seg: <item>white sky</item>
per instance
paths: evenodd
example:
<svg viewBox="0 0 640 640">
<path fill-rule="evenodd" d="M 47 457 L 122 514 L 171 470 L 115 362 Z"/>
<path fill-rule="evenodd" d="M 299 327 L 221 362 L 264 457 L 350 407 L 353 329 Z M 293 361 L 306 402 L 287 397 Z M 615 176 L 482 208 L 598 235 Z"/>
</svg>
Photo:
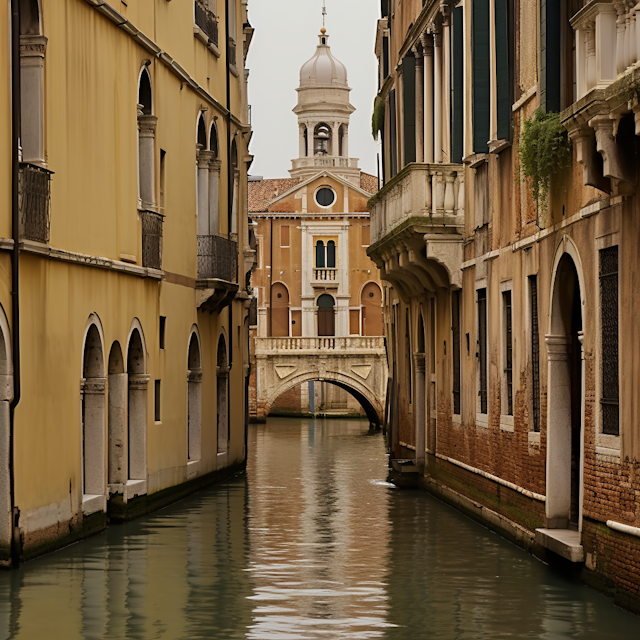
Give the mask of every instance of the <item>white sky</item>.
<svg viewBox="0 0 640 640">
<path fill-rule="evenodd" d="M 300 68 L 315 52 L 322 23 L 322 0 L 249 0 L 249 19 L 255 30 L 247 65 L 250 71 L 249 84 L 249 102 L 252 106 L 253 136 L 250 151 L 255 157 L 250 173 L 268 178 L 288 177 L 292 159 L 298 156 L 298 138 L 297 117 L 291 112 L 297 102 Z M 347 67 L 351 103 L 357 110 L 351 117 L 349 136 L 349 155 L 360 159 L 360 168 L 369 173 L 376 175 L 376 146 L 371 134 L 371 117 L 373 102 L 377 89 L 377 62 L 374 54 L 376 22 L 379 17 L 380 0 L 327 0 L 327 27 L 332 54 Z"/>
</svg>

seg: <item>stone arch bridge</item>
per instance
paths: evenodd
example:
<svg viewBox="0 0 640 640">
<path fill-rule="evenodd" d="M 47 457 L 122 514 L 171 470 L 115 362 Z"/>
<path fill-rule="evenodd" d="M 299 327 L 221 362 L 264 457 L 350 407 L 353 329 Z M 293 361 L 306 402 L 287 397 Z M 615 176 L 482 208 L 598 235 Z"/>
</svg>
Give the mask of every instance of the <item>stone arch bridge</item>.
<svg viewBox="0 0 640 640">
<path fill-rule="evenodd" d="M 255 339 L 257 420 L 262 421 L 267 417 L 273 404 L 279 396 L 298 385 L 313 381 L 324 381 L 332 383 L 348 391 L 360 402 L 371 424 L 378 426 L 383 425 L 388 377 L 385 342 L 383 337 L 354 337 L 276 337 Z"/>
</svg>

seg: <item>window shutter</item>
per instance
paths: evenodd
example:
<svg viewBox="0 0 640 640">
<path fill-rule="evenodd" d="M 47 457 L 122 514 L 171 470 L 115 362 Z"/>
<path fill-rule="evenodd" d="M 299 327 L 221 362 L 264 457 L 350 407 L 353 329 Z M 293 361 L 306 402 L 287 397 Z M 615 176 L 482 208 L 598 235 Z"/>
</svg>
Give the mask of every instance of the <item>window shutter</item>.
<svg viewBox="0 0 640 640">
<path fill-rule="evenodd" d="M 540 74 L 541 107 L 548 112 L 552 111 L 557 112 L 561 111 L 560 98 L 560 75 L 561 53 L 560 0 L 540 0 L 541 69 Z"/>
<path fill-rule="evenodd" d="M 452 33 L 452 94 L 451 98 L 452 112 L 452 162 L 460 164 L 463 158 L 464 141 L 464 75 L 463 18 L 463 9 L 456 6 L 453 10 Z"/>
<path fill-rule="evenodd" d="M 390 134 L 389 149 L 390 147 L 390 178 L 393 178 L 397 173 L 397 157 L 398 153 L 397 140 L 397 129 L 396 106 L 396 97 L 395 90 L 392 90 L 389 95 L 389 112 Z"/>
<path fill-rule="evenodd" d="M 511 140 L 512 104 L 511 77 L 513 68 L 512 61 L 512 48 L 510 44 L 510 32 L 509 25 L 510 21 L 509 0 L 495 0 L 495 28 L 497 96 L 497 138 L 503 140 Z"/>
<path fill-rule="evenodd" d="M 403 102 L 404 124 L 404 165 L 415 162 L 416 158 L 415 121 L 415 59 L 413 55 L 407 55 L 403 61 L 402 75 L 403 81 Z"/>
<path fill-rule="evenodd" d="M 474 153 L 487 153 L 490 134 L 490 47 L 489 12 L 489 0 L 473 0 L 472 29 L 473 75 L 473 147 Z"/>
</svg>

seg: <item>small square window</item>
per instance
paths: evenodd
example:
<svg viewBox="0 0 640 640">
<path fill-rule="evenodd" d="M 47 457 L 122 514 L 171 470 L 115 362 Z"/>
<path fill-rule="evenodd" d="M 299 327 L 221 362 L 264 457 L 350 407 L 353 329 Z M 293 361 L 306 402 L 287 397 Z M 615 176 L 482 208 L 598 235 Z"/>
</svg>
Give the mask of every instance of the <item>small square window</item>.
<svg viewBox="0 0 640 640">
<path fill-rule="evenodd" d="M 166 317 L 161 315 L 159 318 L 159 348 L 163 350 L 165 349 L 165 339 Z"/>
</svg>

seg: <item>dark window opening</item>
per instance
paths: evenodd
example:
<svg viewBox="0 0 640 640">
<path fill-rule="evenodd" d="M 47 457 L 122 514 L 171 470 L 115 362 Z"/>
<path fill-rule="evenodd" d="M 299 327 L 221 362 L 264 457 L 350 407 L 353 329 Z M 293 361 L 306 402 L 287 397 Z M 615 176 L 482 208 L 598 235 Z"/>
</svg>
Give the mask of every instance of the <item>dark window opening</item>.
<svg viewBox="0 0 640 640">
<path fill-rule="evenodd" d="M 452 158 L 453 163 L 462 163 L 464 148 L 464 54 L 463 31 L 463 9 L 455 6 L 452 17 L 452 61 L 451 104 L 452 116 L 451 120 Z"/>
<path fill-rule="evenodd" d="M 330 240 L 327 244 L 327 268 L 334 269 L 336 266 L 336 246 L 334 241 Z"/>
<path fill-rule="evenodd" d="M 473 63 L 472 84 L 473 96 L 472 101 L 473 147 L 474 153 L 487 153 L 490 134 L 490 57 L 489 0 L 473 0 L 472 27 L 472 57 Z"/>
<path fill-rule="evenodd" d="M 331 188 L 324 187 L 319 189 L 316 195 L 316 200 L 319 205 L 324 207 L 328 207 L 333 205 L 336 199 L 335 194 Z"/>
<path fill-rule="evenodd" d="M 480 400 L 480 414 L 488 414 L 487 364 L 487 290 L 484 288 L 477 291 L 478 332 L 478 353 L 477 353 L 479 372 L 479 389 L 478 393 Z"/>
<path fill-rule="evenodd" d="M 411 163 L 416 161 L 416 141 L 415 108 L 416 104 L 415 69 L 415 57 L 412 55 L 408 55 L 403 59 L 402 72 L 404 128 L 403 133 L 404 165 Z"/>
<path fill-rule="evenodd" d="M 531 353 L 532 403 L 533 425 L 533 431 L 540 432 L 540 372 L 539 349 L 538 299 L 537 276 L 529 276 L 530 290 L 531 320 Z"/>
<path fill-rule="evenodd" d="M 513 349 L 512 326 L 512 291 L 504 291 L 503 295 L 505 343 L 504 345 L 505 351 L 504 368 L 504 372 L 506 384 L 506 415 L 513 416 Z"/>
<path fill-rule="evenodd" d="M 513 73 L 514 43 L 513 14 L 513 0 L 495 0 L 495 29 L 497 97 L 497 138 L 501 140 L 511 140 L 512 136 Z"/>
<path fill-rule="evenodd" d="M 326 267 L 325 256 L 325 246 L 323 240 L 318 240 L 316 244 L 316 269 L 322 269 Z"/>
<path fill-rule="evenodd" d="M 154 404 L 154 419 L 157 423 L 161 421 L 161 380 L 155 380 L 154 391 L 155 391 Z"/>
<path fill-rule="evenodd" d="M 460 324 L 461 310 L 461 290 L 452 292 L 452 316 L 453 372 L 453 379 L 452 383 L 453 393 L 453 412 L 456 416 L 461 414 L 461 354 L 460 350 L 461 342 L 461 328 Z"/>
<path fill-rule="evenodd" d="M 390 129 L 389 140 L 389 162 L 390 178 L 392 178 L 398 173 L 398 152 L 397 129 L 396 98 L 395 90 L 392 90 L 389 95 L 389 125 Z"/>
<path fill-rule="evenodd" d="M 609 435 L 619 435 L 619 347 L 618 287 L 618 245 L 600 251 L 600 260 L 601 330 L 602 388 L 601 393 L 602 421 L 602 433 Z"/>
<path fill-rule="evenodd" d="M 159 349 L 165 349 L 165 338 L 166 320 L 166 316 L 159 316 Z"/>
</svg>

